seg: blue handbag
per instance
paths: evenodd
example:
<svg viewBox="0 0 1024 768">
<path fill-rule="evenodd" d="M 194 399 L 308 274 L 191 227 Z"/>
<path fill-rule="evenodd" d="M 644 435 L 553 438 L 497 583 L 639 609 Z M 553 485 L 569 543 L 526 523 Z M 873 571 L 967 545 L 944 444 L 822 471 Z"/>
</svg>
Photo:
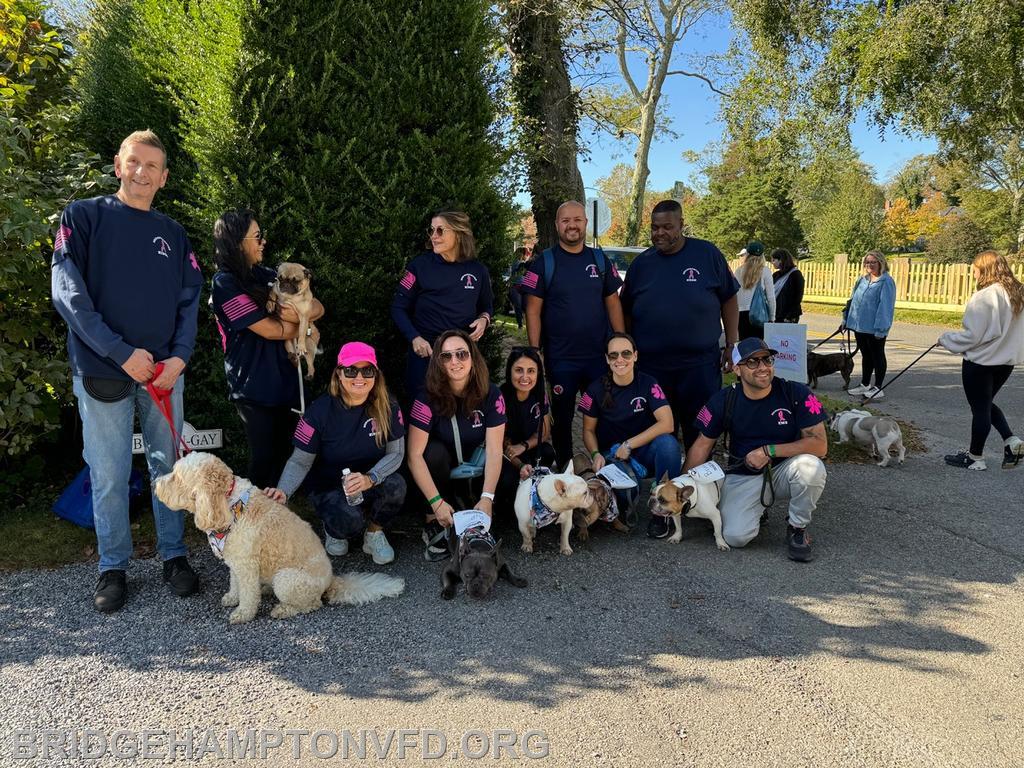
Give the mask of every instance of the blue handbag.
<svg viewBox="0 0 1024 768">
<path fill-rule="evenodd" d="M 751 302 L 749 313 L 749 320 L 752 325 L 759 326 L 763 326 L 770 321 L 769 309 L 767 300 L 764 289 L 763 284 L 759 281 L 755 287 Z"/>
<path fill-rule="evenodd" d="M 52 510 L 59 517 L 84 528 L 95 529 L 91 489 L 90 469 L 87 464 L 72 481 L 53 505 Z M 141 498 L 143 491 L 143 476 L 141 472 L 133 468 L 131 472 L 128 485 L 129 499 L 129 505 Z"/>
</svg>

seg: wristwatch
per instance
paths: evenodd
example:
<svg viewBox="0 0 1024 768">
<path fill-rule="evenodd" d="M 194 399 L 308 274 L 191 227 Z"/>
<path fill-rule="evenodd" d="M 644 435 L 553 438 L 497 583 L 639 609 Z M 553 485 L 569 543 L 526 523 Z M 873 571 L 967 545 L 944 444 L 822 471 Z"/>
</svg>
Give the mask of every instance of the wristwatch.
<svg viewBox="0 0 1024 768">
<path fill-rule="evenodd" d="M 380 481 L 376 473 L 372 471 L 367 472 L 367 476 L 371 482 L 373 486 L 377 486 Z"/>
</svg>

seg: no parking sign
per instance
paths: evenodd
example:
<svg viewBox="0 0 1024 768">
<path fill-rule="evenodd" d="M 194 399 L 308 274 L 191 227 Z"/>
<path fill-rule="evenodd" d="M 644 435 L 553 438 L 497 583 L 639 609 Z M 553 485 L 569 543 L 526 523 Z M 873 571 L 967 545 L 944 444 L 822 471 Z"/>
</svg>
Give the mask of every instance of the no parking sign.
<svg viewBox="0 0 1024 768">
<path fill-rule="evenodd" d="M 807 383 L 807 326 L 803 324 L 781 323 L 765 323 L 764 328 L 764 338 L 769 347 L 778 351 L 775 362 L 775 376 L 800 383 Z"/>
</svg>

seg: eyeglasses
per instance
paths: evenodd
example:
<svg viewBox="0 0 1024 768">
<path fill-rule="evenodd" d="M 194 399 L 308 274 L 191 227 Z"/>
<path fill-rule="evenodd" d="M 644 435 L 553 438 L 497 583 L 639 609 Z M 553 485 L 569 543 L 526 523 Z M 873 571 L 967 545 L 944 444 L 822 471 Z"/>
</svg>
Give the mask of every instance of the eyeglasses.
<svg viewBox="0 0 1024 768">
<path fill-rule="evenodd" d="M 634 350 L 624 350 L 622 351 L 611 351 L 606 353 L 606 356 L 609 361 L 615 361 L 621 356 L 623 360 L 631 360 L 634 355 Z"/>
<path fill-rule="evenodd" d="M 775 360 L 775 356 L 769 355 L 770 356 L 755 357 L 749 358 L 741 362 L 743 365 L 750 370 L 755 370 L 762 365 L 766 368 L 771 368 L 774 364 Z"/>
<path fill-rule="evenodd" d="M 427 227 L 427 234 L 429 238 L 435 235 L 438 237 L 443 237 L 446 231 L 450 231 L 441 225 L 437 227 Z"/>
<path fill-rule="evenodd" d="M 262 230 L 258 230 L 255 235 L 251 236 L 246 236 L 242 239 L 255 239 L 261 242 L 266 242 L 265 232 Z"/>
<path fill-rule="evenodd" d="M 439 353 L 439 356 L 443 363 L 450 363 L 454 356 L 454 358 L 462 362 L 470 358 L 470 351 L 467 349 L 460 349 L 453 351 L 444 351 Z"/>
<path fill-rule="evenodd" d="M 356 366 L 345 366 L 341 368 L 344 378 L 353 379 L 360 375 L 365 379 L 375 379 L 377 371 L 375 367 L 371 366 L 358 367 Z"/>
<path fill-rule="evenodd" d="M 866 266 L 873 265 L 879 265 L 879 263 L 881 263 L 876 260 L 866 260 L 862 263 Z"/>
</svg>

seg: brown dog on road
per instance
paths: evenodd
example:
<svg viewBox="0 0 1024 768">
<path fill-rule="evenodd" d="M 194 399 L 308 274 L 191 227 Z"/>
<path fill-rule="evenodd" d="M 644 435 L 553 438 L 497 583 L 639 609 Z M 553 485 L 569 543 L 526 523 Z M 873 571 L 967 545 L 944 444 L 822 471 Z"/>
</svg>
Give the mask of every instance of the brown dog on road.
<svg viewBox="0 0 1024 768">
<path fill-rule="evenodd" d="M 296 339 L 285 340 L 286 348 L 293 363 L 297 364 L 300 356 L 305 358 L 307 371 L 306 378 L 312 380 L 314 373 L 314 359 L 319 345 L 320 333 L 310 319 L 314 298 L 310 288 L 311 271 L 298 263 L 285 262 L 278 267 L 276 280 L 272 284 L 270 297 L 267 304 L 267 311 L 274 312 L 277 306 L 291 307 L 299 317 L 299 333 Z"/>
</svg>

